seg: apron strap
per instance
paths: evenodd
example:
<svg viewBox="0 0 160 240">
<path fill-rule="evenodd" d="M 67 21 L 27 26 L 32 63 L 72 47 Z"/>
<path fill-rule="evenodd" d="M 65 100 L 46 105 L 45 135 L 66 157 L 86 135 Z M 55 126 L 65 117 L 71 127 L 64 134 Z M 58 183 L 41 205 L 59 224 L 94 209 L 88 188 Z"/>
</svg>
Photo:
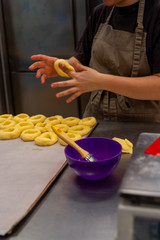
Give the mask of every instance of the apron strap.
<svg viewBox="0 0 160 240">
<path fill-rule="evenodd" d="M 131 75 L 132 77 L 136 77 L 138 74 L 140 60 L 141 54 L 141 49 L 143 37 L 143 28 L 144 30 L 143 23 L 144 10 L 145 4 L 145 0 L 140 0 L 139 5 L 137 20 L 137 24 L 138 24 L 135 31 L 136 34 L 135 39 L 135 43 L 133 57 L 133 63 Z"/>
</svg>

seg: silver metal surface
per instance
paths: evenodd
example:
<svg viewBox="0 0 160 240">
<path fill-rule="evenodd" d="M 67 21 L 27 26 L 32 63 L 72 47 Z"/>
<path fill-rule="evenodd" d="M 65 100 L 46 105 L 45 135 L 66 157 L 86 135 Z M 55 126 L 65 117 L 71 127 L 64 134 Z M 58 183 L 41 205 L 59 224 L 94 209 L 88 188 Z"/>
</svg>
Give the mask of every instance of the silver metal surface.
<svg viewBox="0 0 160 240">
<path fill-rule="evenodd" d="M 52 239 L 59 240 L 72 240 L 70 239 L 79 240 L 115 240 L 117 233 L 118 206 L 120 198 L 119 197 L 119 188 L 126 170 L 130 161 L 131 155 L 129 154 L 122 154 L 122 157 L 118 166 L 115 170 L 112 175 L 105 179 L 100 181 L 87 181 L 77 177 L 71 168 L 67 167 L 58 179 L 54 183 L 39 203 L 28 216 L 20 223 L 12 234 L 7 237 L 3 237 L 3 240 L 44 240 L 44 239 L 48 240 Z M 159 131 L 159 123 L 141 123 L 100 121 L 98 125 L 91 136 L 96 137 L 106 137 L 110 138 L 114 137 L 127 138 L 135 145 L 140 133 L 147 131 L 153 133 Z"/>
<path fill-rule="evenodd" d="M 121 198 L 119 203 L 118 212 L 118 223 L 117 240 L 158 240 L 160 236 L 159 232 L 160 214 L 160 210 L 159 206 L 153 205 L 149 205 L 144 204 L 138 205 L 132 203 L 127 199 Z"/>
<path fill-rule="evenodd" d="M 93 162 L 98 160 L 93 156 L 93 155 L 89 153 L 85 158 L 86 161 Z"/>
<path fill-rule="evenodd" d="M 149 154 L 145 154 L 144 152 L 148 146 L 150 146 L 160 135 L 160 134 L 152 133 L 141 133 L 138 139 L 138 141 L 136 145 L 135 151 L 132 157 L 131 162 L 124 177 L 120 191 L 121 194 L 135 195 L 140 196 L 160 197 L 160 157 L 153 155 Z"/>
</svg>

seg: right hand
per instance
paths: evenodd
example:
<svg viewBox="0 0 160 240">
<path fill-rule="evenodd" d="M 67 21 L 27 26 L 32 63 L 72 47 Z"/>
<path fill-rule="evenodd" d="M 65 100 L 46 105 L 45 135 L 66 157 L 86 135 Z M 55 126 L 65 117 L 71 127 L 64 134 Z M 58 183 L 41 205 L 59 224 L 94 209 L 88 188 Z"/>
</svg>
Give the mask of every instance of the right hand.
<svg viewBox="0 0 160 240">
<path fill-rule="evenodd" d="M 45 55 L 39 54 L 37 55 L 32 55 L 31 58 L 32 60 L 37 61 L 28 67 L 30 68 L 28 69 L 33 70 L 38 68 L 36 75 L 37 78 L 41 78 L 41 83 L 44 84 L 46 79 L 50 77 L 54 77 L 58 75 L 54 68 L 54 62 L 59 58 L 54 57 L 50 57 Z"/>
</svg>

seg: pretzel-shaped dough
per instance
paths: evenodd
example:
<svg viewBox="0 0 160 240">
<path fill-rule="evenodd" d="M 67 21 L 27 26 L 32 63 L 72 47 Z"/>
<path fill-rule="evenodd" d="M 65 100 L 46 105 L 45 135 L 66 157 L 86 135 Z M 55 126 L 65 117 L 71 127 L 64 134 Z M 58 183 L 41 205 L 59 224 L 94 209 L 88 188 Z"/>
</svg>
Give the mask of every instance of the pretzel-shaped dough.
<svg viewBox="0 0 160 240">
<path fill-rule="evenodd" d="M 62 130 L 63 132 L 67 132 L 69 130 L 69 126 L 66 124 L 56 124 L 55 126 Z"/>
<path fill-rule="evenodd" d="M 0 115 L 0 123 L 4 122 L 6 120 L 12 120 L 13 118 L 12 114 L 4 114 Z"/>
<path fill-rule="evenodd" d="M 20 136 L 23 141 L 32 141 L 41 134 L 41 133 L 39 129 L 27 129 L 23 131 Z"/>
<path fill-rule="evenodd" d="M 65 134 L 69 135 L 67 136 L 69 137 L 74 141 L 78 140 L 82 138 L 83 137 L 79 134 L 69 132 Z M 59 143 L 64 146 L 65 146 L 69 145 L 61 139 L 59 137 Z"/>
<path fill-rule="evenodd" d="M 62 120 L 62 122 L 63 124 L 67 124 L 69 127 L 74 126 L 79 124 L 80 119 L 76 117 L 68 117 Z"/>
<path fill-rule="evenodd" d="M 16 123 L 14 120 L 6 120 L 0 124 L 0 129 L 8 128 L 13 127 L 17 124 Z"/>
<path fill-rule="evenodd" d="M 83 125 L 75 125 L 77 126 L 73 126 L 69 128 L 68 132 L 80 134 L 82 136 L 86 135 L 90 132 L 91 128 L 87 126 Z"/>
<path fill-rule="evenodd" d="M 63 71 L 62 70 L 59 66 L 59 63 L 65 64 L 63 65 L 70 71 L 75 71 L 75 68 L 74 70 L 73 66 L 70 65 L 67 60 L 61 59 L 59 59 L 54 62 L 54 67 L 56 71 L 58 74 L 59 75 L 63 77 L 70 77 L 68 74 Z"/>
<path fill-rule="evenodd" d="M 26 121 L 21 121 L 23 122 L 19 122 L 16 126 L 16 128 L 18 128 L 21 132 L 27 129 L 33 129 L 34 128 L 34 124 L 32 122 Z"/>
<path fill-rule="evenodd" d="M 49 131 L 52 131 L 51 127 L 51 123 L 47 122 L 42 122 L 44 123 L 37 123 L 35 126 L 35 128 L 39 129 L 41 132 L 42 133 Z"/>
<path fill-rule="evenodd" d="M 46 118 L 44 115 L 40 114 L 32 116 L 29 118 L 29 122 L 30 121 L 35 125 L 40 122 L 44 122 Z"/>
<path fill-rule="evenodd" d="M 0 139 L 2 140 L 6 140 L 18 138 L 20 136 L 21 132 L 18 128 L 12 127 L 8 128 L 5 128 L 0 130 Z"/>
<path fill-rule="evenodd" d="M 47 132 L 43 133 L 39 136 L 36 138 L 35 139 L 35 144 L 39 145 L 40 146 L 50 146 L 54 144 L 58 141 L 58 139 L 57 135 L 53 132 Z"/>
<path fill-rule="evenodd" d="M 54 116 L 48 117 L 45 122 L 47 123 L 51 123 L 51 125 L 61 124 L 60 123 L 62 122 L 63 118 L 61 115 L 56 115 Z"/>
<path fill-rule="evenodd" d="M 95 117 L 88 117 L 81 119 L 79 123 L 80 124 L 85 125 L 91 127 L 93 127 L 96 123 L 97 122 Z"/>
<path fill-rule="evenodd" d="M 24 113 L 23 113 L 16 115 L 14 118 L 13 117 L 14 121 L 18 122 L 18 123 L 22 121 L 27 121 L 25 120 L 29 119 L 29 115 Z"/>
</svg>

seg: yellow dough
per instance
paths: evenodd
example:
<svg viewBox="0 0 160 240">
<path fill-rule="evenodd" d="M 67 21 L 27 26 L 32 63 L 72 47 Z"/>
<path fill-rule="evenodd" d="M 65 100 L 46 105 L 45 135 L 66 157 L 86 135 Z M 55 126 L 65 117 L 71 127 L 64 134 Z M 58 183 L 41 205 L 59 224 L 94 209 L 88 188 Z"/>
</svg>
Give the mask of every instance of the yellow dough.
<svg viewBox="0 0 160 240">
<path fill-rule="evenodd" d="M 39 136 L 36 138 L 35 139 L 35 144 L 39 145 L 40 146 L 50 146 L 54 144 L 58 141 L 58 139 L 57 135 L 53 132 L 47 132 L 43 133 Z"/>
<path fill-rule="evenodd" d="M 80 124 L 85 125 L 91 127 L 95 126 L 96 122 L 97 122 L 95 117 L 88 117 L 81 119 L 79 123 Z"/>
<path fill-rule="evenodd" d="M 69 126 L 65 124 L 56 124 L 55 126 L 62 130 L 63 132 L 67 132 L 69 130 Z"/>
<path fill-rule="evenodd" d="M 52 131 L 51 127 L 51 123 L 45 122 L 41 123 L 37 123 L 35 126 L 35 128 L 39 129 L 41 132 L 41 133 L 49 131 Z"/>
<path fill-rule="evenodd" d="M 7 120 L 12 120 L 13 119 L 13 115 L 11 114 L 3 114 L 1 115 L 0 116 L 0 123 L 1 123 Z"/>
<path fill-rule="evenodd" d="M 18 128 L 21 132 L 27 129 L 33 129 L 34 128 L 34 124 L 32 122 L 26 121 L 21 121 L 23 122 L 19 122 L 16 126 L 16 128 Z"/>
<path fill-rule="evenodd" d="M 32 116 L 29 118 L 29 122 L 30 121 L 35 125 L 40 122 L 44 122 L 46 118 L 44 115 L 40 114 Z"/>
<path fill-rule="evenodd" d="M 76 117 L 66 117 L 68 118 L 64 118 L 62 121 L 62 124 L 67 124 L 69 127 L 74 126 L 79 124 L 80 119 Z"/>
<path fill-rule="evenodd" d="M 133 144 L 127 139 L 123 139 L 115 137 L 112 139 L 118 142 L 122 145 L 122 152 L 124 153 L 128 153 L 132 154 L 133 152 Z"/>
<path fill-rule="evenodd" d="M 61 59 L 59 59 L 54 62 L 54 67 L 56 71 L 58 74 L 59 75 L 63 77 L 70 77 L 67 73 L 63 72 L 61 68 L 59 67 L 59 63 L 65 64 L 63 65 L 70 71 L 75 71 L 75 68 L 74 70 L 73 66 L 70 65 L 67 60 Z"/>
<path fill-rule="evenodd" d="M 24 113 L 22 113 L 17 115 L 13 118 L 15 122 L 16 121 L 18 123 L 22 121 L 27 121 L 25 120 L 29 119 L 29 115 Z"/>
<path fill-rule="evenodd" d="M 18 128 L 12 127 L 8 128 L 2 129 L 0 131 L 0 139 L 2 140 L 6 140 L 18 138 L 20 136 L 21 132 Z"/>
<path fill-rule="evenodd" d="M 41 131 L 38 129 L 27 129 L 23 131 L 20 136 L 23 141 L 35 141 L 33 140 L 41 134 Z"/>
<path fill-rule="evenodd" d="M 67 132 L 69 133 L 66 133 L 68 136 L 70 138 L 74 141 L 81 139 L 83 137 L 79 134 L 73 133 Z M 59 143 L 64 146 L 67 146 L 67 143 L 63 141 L 63 140 L 59 138 Z"/>
<path fill-rule="evenodd" d="M 13 127 L 17 124 L 16 123 L 14 120 L 5 120 L 4 122 L 0 123 L 0 129 L 8 128 Z"/>
<path fill-rule="evenodd" d="M 61 124 L 60 123 L 62 122 L 63 118 L 61 115 L 56 115 L 54 116 L 48 117 L 45 122 L 47 123 L 51 123 L 51 125 Z"/>
<path fill-rule="evenodd" d="M 83 125 L 78 124 L 80 125 L 73 126 L 69 128 L 68 132 L 76 133 L 81 135 L 82 136 L 86 135 L 90 132 L 91 128 L 87 126 Z"/>
</svg>

